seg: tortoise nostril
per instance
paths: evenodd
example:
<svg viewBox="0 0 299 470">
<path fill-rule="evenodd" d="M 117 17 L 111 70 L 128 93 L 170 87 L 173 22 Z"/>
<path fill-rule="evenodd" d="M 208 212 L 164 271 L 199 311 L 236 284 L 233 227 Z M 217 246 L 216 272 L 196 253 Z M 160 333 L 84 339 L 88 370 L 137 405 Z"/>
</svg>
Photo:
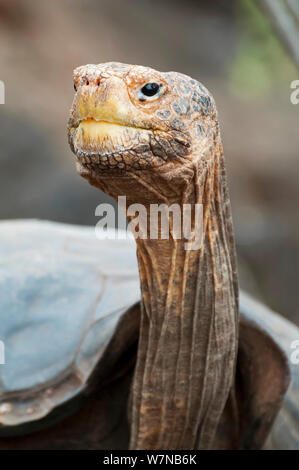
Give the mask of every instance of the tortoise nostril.
<svg viewBox="0 0 299 470">
<path fill-rule="evenodd" d="M 100 86 L 100 80 L 97 81 L 97 86 Z"/>
<path fill-rule="evenodd" d="M 86 85 L 89 85 L 89 80 L 86 80 Z"/>
</svg>

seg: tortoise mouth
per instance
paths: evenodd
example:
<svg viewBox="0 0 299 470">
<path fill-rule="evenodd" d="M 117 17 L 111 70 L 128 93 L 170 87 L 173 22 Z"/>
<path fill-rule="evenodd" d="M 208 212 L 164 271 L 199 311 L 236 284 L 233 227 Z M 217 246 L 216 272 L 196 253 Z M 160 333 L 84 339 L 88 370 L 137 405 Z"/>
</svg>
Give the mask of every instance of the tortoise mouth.
<svg viewBox="0 0 299 470">
<path fill-rule="evenodd" d="M 167 158 L 166 152 L 160 152 L 159 156 L 154 150 L 155 145 L 163 134 L 168 135 L 161 130 L 129 125 L 124 123 L 103 121 L 92 118 L 88 118 L 80 121 L 77 126 L 69 126 L 69 141 L 73 151 L 77 157 L 78 161 L 85 169 L 92 170 L 114 170 L 142 169 L 159 166 L 166 164 Z"/>
</svg>

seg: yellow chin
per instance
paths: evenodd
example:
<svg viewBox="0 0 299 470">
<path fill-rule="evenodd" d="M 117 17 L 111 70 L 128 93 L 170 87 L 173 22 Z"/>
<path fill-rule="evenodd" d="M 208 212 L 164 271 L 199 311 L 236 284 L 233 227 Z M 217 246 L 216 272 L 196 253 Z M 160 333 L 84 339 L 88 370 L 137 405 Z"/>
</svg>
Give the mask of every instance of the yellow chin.
<svg viewBox="0 0 299 470">
<path fill-rule="evenodd" d="M 87 119 L 82 121 L 81 121 L 77 129 L 75 140 L 75 145 L 78 149 L 93 153 L 103 153 L 105 154 L 123 150 L 130 148 L 134 145 L 136 145 L 136 140 L 148 141 L 148 140 L 152 131 L 136 127 L 131 127 L 116 123 L 101 121 L 97 121 L 93 119 Z"/>
</svg>

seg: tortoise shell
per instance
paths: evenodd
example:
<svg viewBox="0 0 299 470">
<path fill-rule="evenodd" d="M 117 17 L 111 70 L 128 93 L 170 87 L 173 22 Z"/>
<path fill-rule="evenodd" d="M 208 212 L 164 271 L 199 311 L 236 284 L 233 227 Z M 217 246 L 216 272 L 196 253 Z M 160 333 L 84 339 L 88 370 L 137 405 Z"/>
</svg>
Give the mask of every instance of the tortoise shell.
<svg viewBox="0 0 299 470">
<path fill-rule="evenodd" d="M 0 435 L 9 435 L 37 428 L 29 425 L 47 416 L 57 407 L 82 394 L 94 368 L 103 356 L 122 316 L 140 297 L 137 263 L 134 251 L 134 244 L 124 240 L 97 240 L 93 228 L 75 227 L 55 223 L 30 221 L 1 222 L 0 227 L 1 262 L 0 267 L 0 296 L 1 308 L 0 339 L 5 347 L 5 364 L 0 365 Z M 112 359 L 106 365 L 108 370 L 113 366 Z M 60 409 L 60 418 L 65 414 Z"/>
</svg>

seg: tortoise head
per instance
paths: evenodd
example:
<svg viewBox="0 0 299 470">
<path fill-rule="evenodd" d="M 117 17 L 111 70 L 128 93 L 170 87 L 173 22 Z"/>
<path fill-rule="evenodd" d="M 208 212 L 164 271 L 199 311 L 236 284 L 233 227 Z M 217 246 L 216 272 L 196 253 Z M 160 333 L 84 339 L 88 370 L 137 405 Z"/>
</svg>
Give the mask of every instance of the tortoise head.
<svg viewBox="0 0 299 470">
<path fill-rule="evenodd" d="M 69 142 L 72 150 L 76 154 L 78 172 L 92 183 L 102 188 L 102 182 L 109 178 L 124 177 L 131 179 L 139 175 L 146 184 L 160 192 L 162 186 L 166 181 L 170 193 L 177 192 L 178 182 L 192 177 L 194 162 L 200 159 L 203 164 L 218 132 L 217 114 L 213 98 L 200 83 L 182 74 L 174 72 L 162 73 L 146 67 L 117 63 L 96 64 L 77 67 L 74 72 L 74 86 L 76 91 L 71 111 L 68 127 Z"/>
</svg>

